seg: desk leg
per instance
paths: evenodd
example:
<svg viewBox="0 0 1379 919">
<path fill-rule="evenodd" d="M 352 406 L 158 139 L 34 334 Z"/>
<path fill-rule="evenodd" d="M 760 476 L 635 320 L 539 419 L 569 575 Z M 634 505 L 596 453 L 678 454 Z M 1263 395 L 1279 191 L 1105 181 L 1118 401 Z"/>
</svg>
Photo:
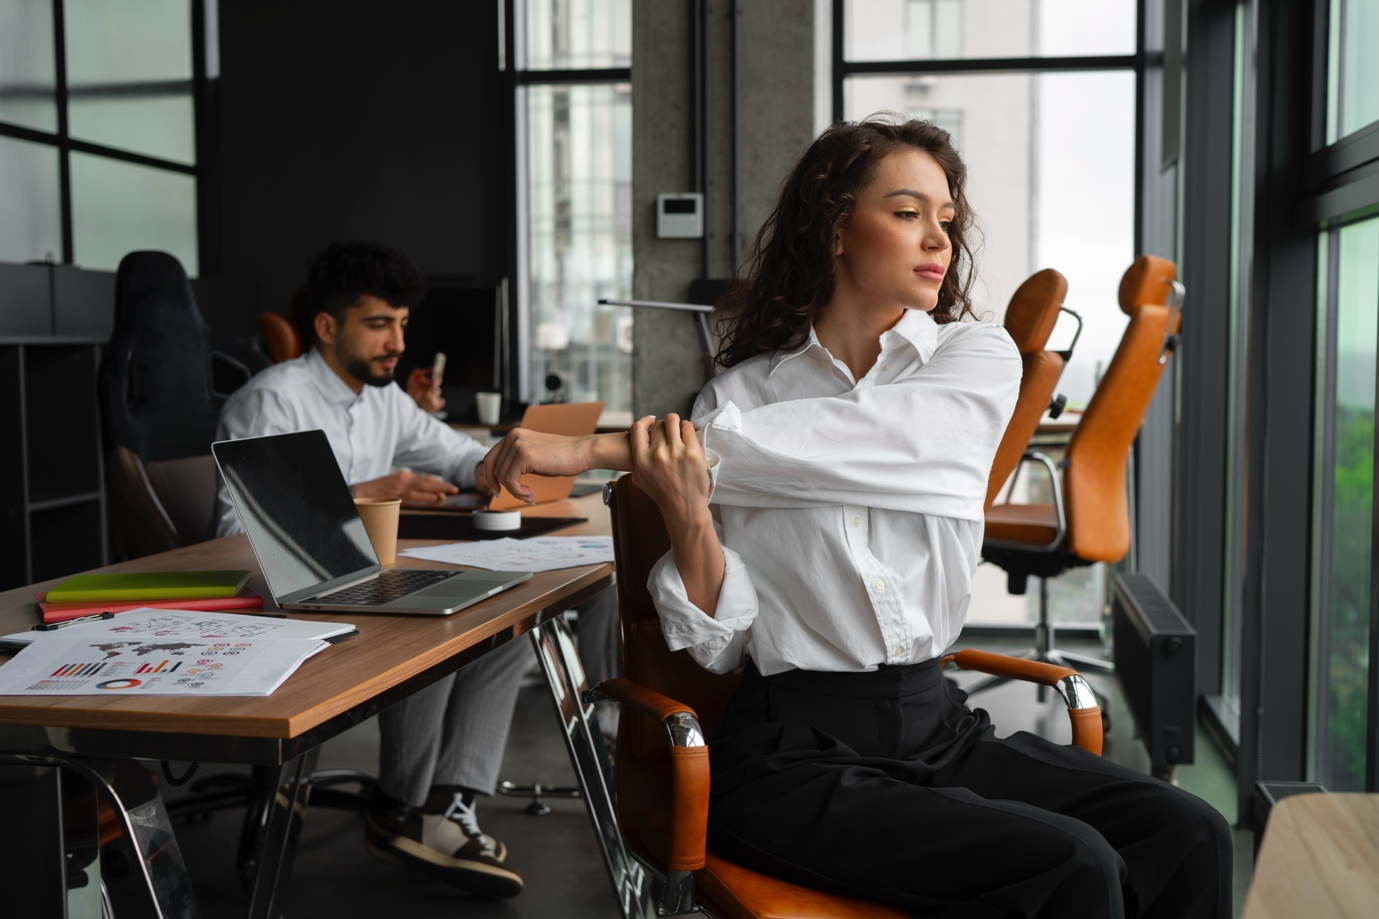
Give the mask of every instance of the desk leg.
<svg viewBox="0 0 1379 919">
<path fill-rule="evenodd" d="M 187 871 L 154 779 L 145 766 L 134 760 L 77 758 L 59 754 L 0 755 L 0 761 L 59 766 L 81 776 L 101 788 L 119 817 L 123 830 L 135 849 L 134 863 L 144 880 L 156 919 L 198 919 L 200 913 Z"/>
<path fill-rule="evenodd" d="M 644 919 L 656 916 L 645 871 L 627 849 L 617 823 L 616 813 L 610 792 L 611 767 L 592 705 L 582 702 L 586 683 L 571 633 L 561 617 L 556 617 L 544 623 L 530 634 L 546 678 L 572 764 L 574 768 L 624 919 Z"/>
<path fill-rule="evenodd" d="M 319 746 L 314 748 L 278 767 L 272 768 L 272 795 L 261 812 L 256 855 L 251 869 L 250 902 L 248 916 L 252 919 L 272 919 L 282 913 L 286 888 L 311 789 L 311 778 L 319 753 Z"/>
</svg>

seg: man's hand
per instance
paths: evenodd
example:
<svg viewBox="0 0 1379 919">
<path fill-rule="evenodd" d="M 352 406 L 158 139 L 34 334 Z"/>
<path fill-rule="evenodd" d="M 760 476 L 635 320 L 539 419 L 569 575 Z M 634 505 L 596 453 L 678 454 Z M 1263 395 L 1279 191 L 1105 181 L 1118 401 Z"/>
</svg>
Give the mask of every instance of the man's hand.
<svg viewBox="0 0 1379 919">
<path fill-rule="evenodd" d="M 409 375 L 406 385 L 406 390 L 409 396 L 426 412 L 434 414 L 442 409 L 447 402 L 441 395 L 441 381 L 438 377 L 434 377 L 430 368 L 415 368 Z"/>
<path fill-rule="evenodd" d="M 351 489 L 354 497 L 395 498 L 410 502 L 424 502 L 439 503 L 448 495 L 458 493 L 457 487 L 441 478 L 430 474 L 412 472 L 404 469 L 380 478 L 356 484 Z"/>
</svg>

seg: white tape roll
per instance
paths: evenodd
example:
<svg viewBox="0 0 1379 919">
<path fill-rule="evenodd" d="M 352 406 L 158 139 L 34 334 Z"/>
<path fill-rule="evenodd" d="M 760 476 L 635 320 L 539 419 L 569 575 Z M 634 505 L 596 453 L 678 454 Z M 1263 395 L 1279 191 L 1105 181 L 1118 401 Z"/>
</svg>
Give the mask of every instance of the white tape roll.
<svg viewBox="0 0 1379 919">
<path fill-rule="evenodd" d="M 501 511 L 477 510 L 473 512 L 472 519 L 476 529 L 494 531 L 519 529 L 521 525 L 521 516 L 519 511 Z"/>
</svg>

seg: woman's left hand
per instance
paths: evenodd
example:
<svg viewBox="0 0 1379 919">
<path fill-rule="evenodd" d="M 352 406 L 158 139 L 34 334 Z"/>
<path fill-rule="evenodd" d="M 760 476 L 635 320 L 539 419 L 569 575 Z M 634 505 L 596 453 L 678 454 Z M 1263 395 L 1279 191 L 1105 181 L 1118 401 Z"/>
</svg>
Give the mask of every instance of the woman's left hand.
<svg viewBox="0 0 1379 919">
<path fill-rule="evenodd" d="M 672 532 L 705 521 L 709 512 L 710 478 L 706 459 L 693 424 L 672 413 L 660 422 L 649 416 L 638 420 L 629 431 L 634 480 L 655 501 Z"/>
</svg>

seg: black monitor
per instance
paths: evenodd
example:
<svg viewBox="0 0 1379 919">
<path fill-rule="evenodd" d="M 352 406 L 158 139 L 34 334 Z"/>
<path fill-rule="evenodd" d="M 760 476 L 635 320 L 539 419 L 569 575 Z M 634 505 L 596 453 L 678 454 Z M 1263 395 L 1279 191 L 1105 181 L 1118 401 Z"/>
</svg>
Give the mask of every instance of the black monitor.
<svg viewBox="0 0 1379 919">
<path fill-rule="evenodd" d="M 406 350 L 399 361 L 396 377 L 403 387 L 413 368 L 432 366 L 438 351 L 447 355 L 442 385 L 448 421 L 477 422 L 474 394 L 481 391 L 503 391 L 505 338 L 501 287 L 477 285 L 449 279 L 429 278 L 427 294 L 411 313 L 406 334 Z"/>
</svg>

